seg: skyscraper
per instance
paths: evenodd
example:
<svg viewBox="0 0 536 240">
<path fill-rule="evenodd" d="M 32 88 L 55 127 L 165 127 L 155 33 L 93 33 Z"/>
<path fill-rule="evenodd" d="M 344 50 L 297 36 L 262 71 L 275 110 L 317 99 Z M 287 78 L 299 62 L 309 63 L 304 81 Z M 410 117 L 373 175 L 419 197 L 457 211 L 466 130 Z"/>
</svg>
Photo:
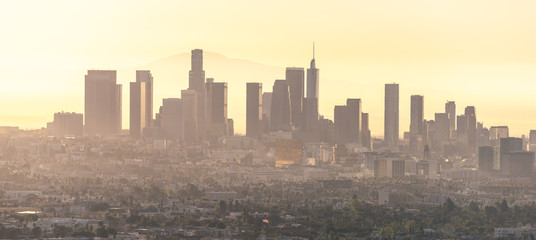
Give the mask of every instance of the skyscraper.
<svg viewBox="0 0 536 240">
<path fill-rule="evenodd" d="M 368 149 L 368 150 L 372 150 L 371 139 L 371 133 L 369 127 L 369 114 L 367 113 L 362 113 L 362 124 L 361 131 L 362 129 L 361 139 L 362 145 Z"/>
<path fill-rule="evenodd" d="M 262 129 L 262 83 L 247 83 L 247 99 L 246 106 L 247 104 L 246 115 L 247 119 L 246 120 L 246 136 L 256 138 L 261 138 L 263 130 Z"/>
<path fill-rule="evenodd" d="M 83 136 L 83 114 L 63 112 L 59 112 L 54 114 L 54 120 L 52 123 L 52 129 L 49 129 L 49 134 L 59 138 L 69 136 L 73 136 L 78 137 Z"/>
<path fill-rule="evenodd" d="M 455 137 L 456 127 L 456 105 L 454 101 L 447 101 L 447 102 L 445 105 L 445 113 L 447 113 L 449 121 L 449 138 L 452 139 Z"/>
<path fill-rule="evenodd" d="M 196 133 L 199 139 L 203 139 L 206 135 L 207 131 L 207 110 L 205 76 L 205 72 L 203 69 L 203 50 L 199 49 L 195 49 L 191 51 L 191 69 L 189 72 L 189 86 L 188 90 L 193 90 L 197 92 L 197 98 L 196 103 L 197 107 L 196 111 L 197 117 L 196 116 L 197 133 Z"/>
<path fill-rule="evenodd" d="M 212 138 L 217 138 L 223 136 L 227 134 L 227 83 L 223 82 L 214 82 L 210 81 L 212 82 L 207 82 L 207 106 L 208 110 L 207 118 L 209 121 L 208 127 L 209 131 L 209 136 Z"/>
<path fill-rule="evenodd" d="M 385 84 L 385 97 L 384 130 L 384 140 L 388 147 L 389 148 L 395 150 L 398 148 L 399 132 L 399 84 Z"/>
<path fill-rule="evenodd" d="M 291 116 L 291 120 L 293 125 L 299 127 L 303 124 L 303 109 L 304 87 L 304 68 L 286 68 L 286 80 L 289 86 L 290 92 Z"/>
<path fill-rule="evenodd" d="M 449 124 L 448 114 L 444 113 L 435 113 L 434 139 L 432 145 L 433 148 L 439 151 L 443 150 L 443 148 L 444 144 L 448 143 L 449 139 Z"/>
<path fill-rule="evenodd" d="M 270 131 L 271 127 L 271 122 L 270 124 L 271 118 L 271 110 L 272 96 L 272 92 L 264 92 L 262 96 L 263 96 L 263 114 L 264 130 L 265 132 Z"/>
<path fill-rule="evenodd" d="M 183 107 L 183 103 L 182 99 L 178 98 L 167 98 L 163 100 L 163 104 L 160 110 L 159 117 L 160 115 L 160 123 L 161 127 L 165 129 L 166 137 L 168 139 L 184 139 L 184 128 Z"/>
<path fill-rule="evenodd" d="M 121 85 L 116 84 L 116 70 L 89 70 L 85 78 L 85 133 L 89 136 L 116 134 L 120 134 L 121 130 L 122 110 L 121 103 L 122 105 L 122 90 Z"/>
<path fill-rule="evenodd" d="M 469 106 L 465 108 L 465 115 L 467 118 L 467 141 L 469 153 L 474 153 L 476 150 L 476 114 L 475 107 L 473 106 Z"/>
<path fill-rule="evenodd" d="M 153 102 L 152 95 L 153 97 L 153 79 L 150 71 L 142 71 L 138 70 L 136 73 L 136 82 L 130 82 L 130 133 L 131 137 L 137 138 L 141 137 L 144 128 L 152 125 L 152 116 L 153 112 L 152 108 Z"/>
<path fill-rule="evenodd" d="M 335 106 L 334 109 L 334 144 L 342 145 L 346 144 L 350 141 L 348 131 L 349 131 L 348 126 L 349 126 L 348 107 L 343 105 L 344 106 Z"/>
<path fill-rule="evenodd" d="M 198 105 L 198 92 L 194 90 L 181 90 L 182 106 L 182 110 L 184 126 L 183 139 L 186 144 L 193 144 L 197 143 L 199 139 L 198 130 L 198 116 L 197 111 L 199 110 Z"/>
<path fill-rule="evenodd" d="M 410 133 L 413 135 L 422 135 L 423 133 L 424 116 L 423 114 L 424 110 L 423 97 L 422 95 L 412 95 L 411 98 L 411 116 L 410 129 Z"/>
<path fill-rule="evenodd" d="M 270 123 L 272 131 L 291 131 L 291 116 L 290 93 L 289 86 L 286 80 L 275 80 L 273 87 L 271 109 L 270 113 L 271 115 Z"/>
<path fill-rule="evenodd" d="M 313 46 L 313 59 L 311 60 L 310 67 L 307 71 L 307 86 L 306 97 L 303 102 L 304 122 L 305 126 L 304 127 L 306 131 L 311 131 L 315 129 L 318 121 L 319 110 L 319 69 L 316 68 L 316 63 L 314 53 L 314 43 Z"/>
<path fill-rule="evenodd" d="M 351 142 L 357 143 L 361 143 L 361 133 L 362 111 L 362 106 L 361 99 L 347 99 L 347 106 L 349 127 L 347 130 L 349 134 L 349 138 Z"/>
</svg>

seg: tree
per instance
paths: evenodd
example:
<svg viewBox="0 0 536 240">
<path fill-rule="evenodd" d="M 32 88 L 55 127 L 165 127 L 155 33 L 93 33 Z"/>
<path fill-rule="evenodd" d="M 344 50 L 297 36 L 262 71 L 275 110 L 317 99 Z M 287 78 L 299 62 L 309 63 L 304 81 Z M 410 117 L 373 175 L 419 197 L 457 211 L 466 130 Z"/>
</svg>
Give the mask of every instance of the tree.
<svg viewBox="0 0 536 240">
<path fill-rule="evenodd" d="M 503 212 L 507 212 L 509 209 L 509 207 L 506 200 L 503 200 L 500 206 L 500 210 Z"/>
</svg>

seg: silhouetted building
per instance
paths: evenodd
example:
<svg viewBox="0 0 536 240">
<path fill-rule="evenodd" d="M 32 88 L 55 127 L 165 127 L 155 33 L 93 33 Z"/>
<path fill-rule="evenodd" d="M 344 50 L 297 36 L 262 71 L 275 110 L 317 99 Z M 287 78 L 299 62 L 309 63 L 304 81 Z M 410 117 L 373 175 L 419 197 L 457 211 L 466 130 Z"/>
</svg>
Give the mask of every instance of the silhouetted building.
<svg viewBox="0 0 536 240">
<path fill-rule="evenodd" d="M 160 109 L 159 113 L 160 123 L 160 127 L 164 129 L 166 139 L 179 139 L 183 140 L 184 136 L 185 128 L 183 110 L 183 103 L 182 99 L 178 98 L 167 98 L 163 99 L 163 103 Z M 187 97 L 186 94 L 183 94 L 183 97 Z M 190 135 L 190 139 L 192 139 Z"/>
<path fill-rule="evenodd" d="M 442 150 L 444 145 L 449 142 L 449 122 L 448 115 L 445 113 L 435 113 L 434 137 L 434 141 L 432 144 L 433 148 L 437 150 Z"/>
<path fill-rule="evenodd" d="M 447 101 L 447 102 L 445 105 L 445 112 L 448 116 L 449 122 L 449 139 L 453 139 L 455 137 L 456 127 L 456 105 L 454 101 Z"/>
<path fill-rule="evenodd" d="M 144 127 L 152 126 L 153 104 L 153 78 L 150 71 L 144 70 L 137 70 L 136 73 L 136 82 L 130 82 L 130 136 L 136 138 L 141 137 Z"/>
<path fill-rule="evenodd" d="M 89 70 L 85 78 L 85 134 L 90 136 L 116 134 L 120 134 L 122 127 L 122 89 L 121 85 L 116 84 L 116 70 Z"/>
<path fill-rule="evenodd" d="M 500 169 L 502 174 L 505 175 L 510 175 L 510 162 L 505 159 L 505 155 L 509 153 L 518 152 L 522 152 L 523 150 L 523 142 L 521 138 L 517 138 L 509 137 L 508 138 L 504 138 L 500 139 Z"/>
<path fill-rule="evenodd" d="M 271 127 L 271 122 L 270 124 L 271 118 L 271 112 L 272 96 L 272 92 L 264 92 L 262 96 L 263 96 L 263 118 L 264 126 L 263 128 L 265 132 L 266 132 L 270 131 Z"/>
<path fill-rule="evenodd" d="M 516 152 L 511 152 L 502 154 L 501 158 L 501 162 L 504 162 L 503 166 L 505 166 L 505 170 L 503 173 L 512 177 L 532 177 L 533 173 L 534 157 L 534 152 L 525 152 L 520 151 Z"/>
<path fill-rule="evenodd" d="M 247 101 L 246 106 L 247 104 L 246 115 L 247 116 L 246 123 L 246 136 L 256 138 L 261 138 L 263 130 L 262 129 L 262 83 L 247 83 Z"/>
<path fill-rule="evenodd" d="M 469 106 L 465 108 L 465 115 L 467 118 L 467 144 L 469 149 L 469 153 L 474 153 L 476 150 L 476 125 L 477 121 L 476 120 L 476 116 L 475 107 L 473 106 Z"/>
<path fill-rule="evenodd" d="M 227 103 L 228 99 L 227 90 L 227 83 L 223 82 L 215 82 L 211 81 L 207 83 L 207 111 L 208 129 L 209 135 L 212 139 L 227 135 L 227 112 L 228 108 Z"/>
<path fill-rule="evenodd" d="M 54 119 L 51 125 L 51 128 L 48 129 L 50 135 L 60 138 L 65 137 L 79 137 L 83 136 L 83 114 L 75 113 L 59 112 L 54 114 Z"/>
<path fill-rule="evenodd" d="M 349 129 L 348 129 L 350 124 L 349 121 L 349 114 L 348 107 L 346 106 L 335 106 L 334 109 L 334 144 L 341 145 L 343 145 L 349 142 L 350 142 L 349 134 L 348 133 Z"/>
<path fill-rule="evenodd" d="M 314 45 L 313 47 L 313 59 L 311 60 L 310 67 L 307 71 L 307 89 L 306 98 L 304 99 L 303 108 L 305 119 L 305 129 L 308 131 L 312 131 L 316 129 L 316 125 L 318 121 L 319 113 L 319 69 L 316 68 L 316 64 L 314 56 Z"/>
<path fill-rule="evenodd" d="M 478 158 L 478 167 L 479 171 L 490 173 L 493 172 L 494 169 L 493 164 L 494 166 L 495 157 L 497 156 L 496 152 L 498 151 L 498 148 L 494 148 L 493 146 L 481 146 L 483 147 L 479 147 Z"/>
<path fill-rule="evenodd" d="M 286 68 L 286 80 L 289 86 L 290 92 L 291 117 L 291 121 L 294 126 L 301 128 L 303 123 L 303 109 L 304 87 L 304 68 Z"/>
<path fill-rule="evenodd" d="M 207 97 L 205 79 L 205 72 L 203 69 L 203 50 L 199 49 L 195 49 L 191 51 L 191 69 L 189 72 L 189 86 L 188 90 L 192 90 L 196 92 L 196 109 L 195 113 L 197 114 L 196 119 L 197 137 L 200 140 L 205 138 L 207 131 Z"/>
<path fill-rule="evenodd" d="M 530 130 L 529 139 L 529 150 L 531 151 L 535 151 L 536 149 L 536 130 Z"/>
<path fill-rule="evenodd" d="M 272 131 L 280 131 L 278 130 L 287 131 L 291 131 L 291 116 L 290 93 L 289 86 L 286 80 L 275 80 L 273 87 L 271 109 L 270 113 L 271 117 L 270 123 Z"/>
<path fill-rule="evenodd" d="M 183 141 L 187 144 L 196 144 L 199 140 L 198 127 L 198 123 L 197 119 L 199 115 L 197 112 L 199 110 L 197 101 L 199 100 L 198 96 L 198 92 L 194 90 L 182 90 L 181 93 L 182 102 L 183 126 L 184 129 L 183 134 Z"/>
<path fill-rule="evenodd" d="M 234 136 L 234 120 L 232 119 L 227 119 L 227 124 L 228 128 L 227 132 L 229 136 Z"/>
<path fill-rule="evenodd" d="M 387 145 L 390 149 L 398 149 L 399 131 L 399 84 L 385 84 L 385 97 L 384 130 L 384 140 Z"/>
<path fill-rule="evenodd" d="M 419 135 L 423 134 L 424 114 L 423 116 L 424 110 L 423 96 L 419 95 L 412 95 L 411 98 L 411 114 L 410 129 L 410 133 L 413 135 Z"/>
<path fill-rule="evenodd" d="M 492 126 L 491 128 L 490 126 L 489 132 L 490 144 L 493 146 L 499 146 L 500 144 L 500 139 L 509 137 L 509 130 L 507 126 Z"/>
<path fill-rule="evenodd" d="M 369 114 L 367 113 L 362 113 L 362 124 L 361 131 L 362 129 L 361 139 L 362 145 L 368 149 L 370 152 L 372 149 L 371 136 L 371 132 L 369 128 Z"/>
<path fill-rule="evenodd" d="M 361 143 L 361 137 L 362 109 L 362 104 L 361 99 L 347 99 L 348 121 L 349 125 L 347 130 L 349 134 L 349 138 L 350 142 L 357 143 Z"/>
</svg>

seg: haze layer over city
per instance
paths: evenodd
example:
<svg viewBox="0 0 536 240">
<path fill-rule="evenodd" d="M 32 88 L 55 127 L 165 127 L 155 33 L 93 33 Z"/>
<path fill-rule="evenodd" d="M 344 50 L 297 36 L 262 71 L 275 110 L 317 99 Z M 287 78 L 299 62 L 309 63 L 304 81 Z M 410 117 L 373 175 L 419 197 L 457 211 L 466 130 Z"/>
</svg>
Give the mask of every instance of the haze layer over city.
<svg viewBox="0 0 536 240">
<path fill-rule="evenodd" d="M 46 1 L 5 2 L 0 9 L 0 20 L 4 33 L 0 43 L 0 66 L 3 86 L 0 91 L 0 239 L 536 239 L 535 171 L 536 130 L 535 59 L 535 2 L 476 1 L 278 1 L 262 2 L 240 1 Z"/>
</svg>

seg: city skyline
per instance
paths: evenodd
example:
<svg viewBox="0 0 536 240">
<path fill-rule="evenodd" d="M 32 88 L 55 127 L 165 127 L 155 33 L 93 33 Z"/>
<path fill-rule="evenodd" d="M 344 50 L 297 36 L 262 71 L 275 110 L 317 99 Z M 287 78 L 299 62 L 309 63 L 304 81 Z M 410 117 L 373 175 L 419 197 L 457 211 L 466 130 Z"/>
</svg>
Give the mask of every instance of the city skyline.
<svg viewBox="0 0 536 240">
<path fill-rule="evenodd" d="M 118 84 L 126 85 L 134 80 L 133 73 L 124 69 L 148 69 L 138 67 L 157 59 L 177 53 L 184 53 L 196 48 L 219 53 L 232 59 L 243 59 L 281 69 L 293 66 L 307 68 L 311 54 L 311 42 L 317 42 L 316 60 L 318 68 L 322 70 L 319 112 L 332 120 L 332 106 L 343 104 L 346 98 L 362 98 L 364 103 L 363 110 L 370 113 L 370 127 L 373 136 L 383 136 L 383 101 L 380 93 L 384 83 L 395 82 L 400 83 L 400 135 L 409 129 L 409 96 L 417 94 L 427 97 L 424 119 L 432 119 L 446 100 L 455 100 L 460 109 L 466 106 L 477 106 L 479 118 L 488 126 L 508 125 L 513 136 L 526 135 L 535 124 L 531 120 L 536 109 L 531 103 L 535 100 L 530 91 L 534 87 L 533 58 L 534 54 L 532 26 L 525 24 L 534 18 L 530 11 L 535 3 L 525 2 L 505 5 L 498 1 L 479 1 L 470 4 L 460 1 L 445 3 L 426 3 L 418 1 L 403 4 L 387 0 L 392 8 L 376 3 L 357 2 L 335 5 L 317 3 L 305 7 L 297 3 L 290 4 L 278 2 L 262 7 L 282 13 L 284 25 L 270 23 L 260 8 L 244 3 L 252 11 L 235 15 L 216 11 L 221 3 L 212 3 L 202 7 L 197 3 L 182 3 L 164 2 L 169 6 L 165 11 L 158 5 L 136 2 L 129 5 L 128 9 L 120 9 L 127 2 L 106 3 L 107 8 L 101 10 L 98 22 L 89 22 L 92 10 L 102 8 L 103 2 L 73 5 L 67 2 L 52 1 L 41 7 L 51 10 L 47 13 L 31 12 L 42 20 L 38 26 L 32 25 L 35 21 L 12 15 L 23 5 L 14 2 L 3 9 L 4 22 L 19 21 L 21 29 L 6 26 L 7 33 L 0 62 L 5 79 L 11 83 L 0 91 L 0 123 L 7 126 L 19 121 L 22 128 L 39 128 L 52 119 L 50 113 L 61 111 L 83 112 L 83 101 L 77 97 L 83 92 L 77 79 L 88 69 L 118 69 Z M 246 107 L 239 104 L 246 95 L 230 75 L 212 67 L 207 56 L 205 67 L 208 76 L 229 84 L 229 117 L 234 119 L 237 133 L 245 134 L 245 115 L 239 112 Z M 155 81 L 155 109 L 162 99 L 176 96 L 178 91 L 188 84 L 183 69 L 190 69 L 186 64 L 171 78 L 154 71 Z M 202 20 L 193 27 L 183 26 L 180 20 L 191 16 L 186 12 L 200 9 L 222 18 L 220 30 L 214 30 L 211 19 Z M 224 27 L 245 17 L 252 17 L 251 24 L 263 25 L 266 38 L 245 38 L 247 30 Z M 126 34 L 113 32 L 114 39 L 94 41 L 96 37 L 111 32 L 114 28 L 101 23 L 120 15 L 126 20 L 110 25 L 127 30 Z M 144 36 L 138 40 L 130 36 L 140 29 L 128 28 L 131 19 L 145 30 L 152 30 L 157 41 L 152 41 Z M 128 92 L 124 91 L 123 112 L 123 128 L 128 130 Z M 317 16 L 325 16 L 326 5 L 341 13 L 328 22 Z M 261 76 L 265 87 L 271 86 L 266 82 L 282 78 L 284 73 L 271 76 Z M 158 18 L 150 21 L 136 20 L 142 11 Z M 53 8 L 62 5 L 73 7 L 70 13 L 57 12 Z M 293 37 L 283 43 L 275 40 L 285 31 Z M 74 32 L 68 42 L 62 40 L 66 29 Z M 293 10 L 305 10 L 297 12 L 304 18 L 286 16 Z M 172 34 L 161 26 L 174 26 L 178 29 Z M 215 40 L 223 31 L 230 31 L 226 38 Z M 35 38 L 33 34 L 46 32 L 47 38 Z M 163 88 L 174 88 L 175 94 L 163 93 Z M 65 17 L 72 17 L 70 23 L 62 23 Z M 40 105 L 37 110 L 28 108 L 33 104 Z M 39 83 L 45 80 L 49 83 L 44 86 Z M 362 14 L 349 14 L 355 10 Z M 405 11 L 394 11 L 398 7 Z M 452 11 L 441 11 L 446 8 Z"/>
</svg>

